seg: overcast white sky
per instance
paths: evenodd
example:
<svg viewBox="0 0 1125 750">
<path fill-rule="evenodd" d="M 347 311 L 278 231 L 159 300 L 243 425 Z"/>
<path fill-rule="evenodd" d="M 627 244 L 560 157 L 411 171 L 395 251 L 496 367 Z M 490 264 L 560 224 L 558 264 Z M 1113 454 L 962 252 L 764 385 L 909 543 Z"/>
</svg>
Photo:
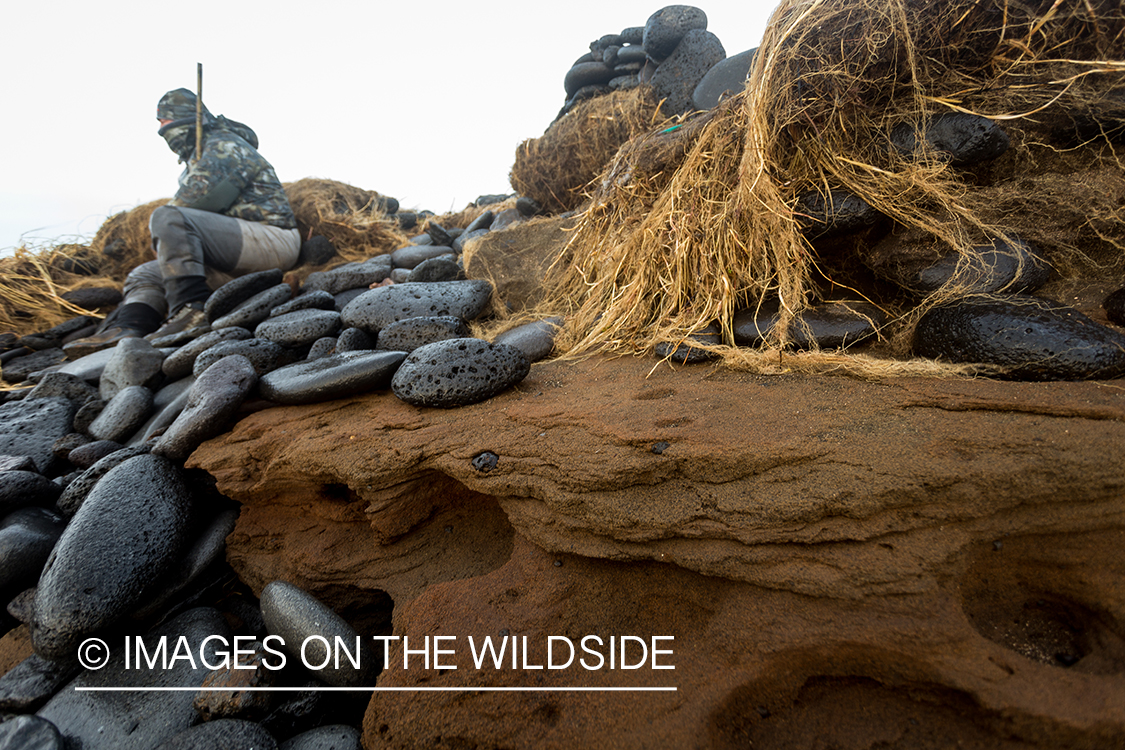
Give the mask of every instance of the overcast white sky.
<svg viewBox="0 0 1125 750">
<path fill-rule="evenodd" d="M 564 102 L 563 77 L 570 66 L 597 37 L 640 25 L 667 3 L 630 0 L 568 0 L 564 2 L 386 2 L 382 0 L 250 3 L 229 0 L 65 2 L 9 2 L 4 9 L 6 71 L 0 82 L 3 116 L 0 120 L 0 255 L 23 243 L 32 246 L 91 237 L 108 215 L 174 193 L 181 166 L 156 132 L 155 105 L 165 90 L 195 87 L 196 62 L 204 65 L 204 100 L 211 112 L 247 123 L 259 134 L 260 150 L 284 182 L 312 176 L 334 179 L 399 198 L 404 209 L 458 210 L 482 194 L 512 192 L 507 178 L 518 144 L 542 134 Z M 776 0 L 698 1 L 729 56 L 758 45 Z"/>
</svg>

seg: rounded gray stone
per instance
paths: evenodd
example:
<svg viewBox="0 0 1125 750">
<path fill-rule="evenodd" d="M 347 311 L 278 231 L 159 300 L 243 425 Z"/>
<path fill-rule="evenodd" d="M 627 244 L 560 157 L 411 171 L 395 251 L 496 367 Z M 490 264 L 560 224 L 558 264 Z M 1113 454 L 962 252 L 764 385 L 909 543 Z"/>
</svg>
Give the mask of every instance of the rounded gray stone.
<svg viewBox="0 0 1125 750">
<path fill-rule="evenodd" d="M 707 17 L 705 12 L 698 7 L 683 5 L 669 5 L 655 12 L 647 21 L 643 29 L 642 44 L 648 56 L 658 63 L 662 62 L 672 54 L 684 36 L 691 30 L 703 30 L 707 28 Z"/>
<path fill-rule="evenodd" d="M 599 60 L 590 62 L 583 62 L 576 64 L 570 68 L 564 78 L 564 88 L 568 99 L 581 89 L 587 86 L 604 84 L 614 77 L 613 68 Z"/>
<path fill-rule="evenodd" d="M 344 264 L 329 271 L 312 273 L 306 278 L 302 288 L 305 292 L 314 291 L 325 291 L 334 295 L 350 289 L 361 288 L 365 289 L 372 284 L 381 282 L 390 274 L 392 267 L 391 255 L 386 254 L 375 256 L 364 261 Z"/>
<path fill-rule="evenodd" d="M 284 347 L 295 348 L 311 344 L 320 338 L 333 335 L 340 329 L 341 315 L 334 310 L 309 309 L 297 311 L 266 320 L 259 324 L 255 330 L 256 337 L 274 342 Z"/>
<path fill-rule="evenodd" d="M 464 277 L 463 270 L 452 256 L 441 256 L 426 260 L 414 267 L 407 279 L 408 282 L 427 283 L 453 281 Z M 478 230 L 486 234 L 488 230 Z"/>
<path fill-rule="evenodd" d="M 285 303 L 274 308 L 270 313 L 270 317 L 275 317 L 292 312 L 310 309 L 335 310 L 335 297 L 326 290 L 314 290 L 304 292 Z"/>
<path fill-rule="evenodd" d="M 33 460 L 38 471 L 47 471 L 54 460 L 52 447 L 55 441 L 72 431 L 71 426 L 75 413 L 73 404 L 70 400 L 55 398 L 42 398 L 29 401 L 23 400 L 0 404 L 0 455 L 27 456 Z"/>
<path fill-rule="evenodd" d="M 555 339 L 563 322 L 561 318 L 555 317 L 529 323 L 509 330 L 495 337 L 493 343 L 510 345 L 522 351 L 527 357 L 530 362 L 536 362 L 548 356 L 552 351 Z"/>
<path fill-rule="evenodd" d="M 84 470 L 90 468 L 99 460 L 121 449 L 126 446 L 111 440 L 95 440 L 71 450 L 67 457 L 70 462 L 79 469 Z"/>
<path fill-rule="evenodd" d="M 244 400 L 257 383 L 258 377 L 250 361 L 241 355 L 229 355 L 211 365 L 195 382 L 189 390 L 183 410 L 153 446 L 152 451 L 176 461 L 183 461 L 204 441 L 225 431 Z"/>
<path fill-rule="evenodd" d="M 132 458 L 111 469 L 91 491 L 59 539 L 45 567 L 36 590 L 33 618 L 30 627 L 32 644 L 38 654 L 49 659 L 73 658 L 79 642 L 88 634 L 112 624 L 128 613 L 173 563 L 184 544 L 190 518 L 191 496 L 176 465 L 159 456 L 143 455 Z"/>
<path fill-rule="evenodd" d="M 359 662 L 358 667 L 346 658 L 341 658 L 339 667 L 330 659 L 325 667 L 311 672 L 319 679 L 336 687 L 363 687 L 368 685 L 368 674 L 378 674 L 382 667 L 382 663 L 376 664 L 376 658 L 382 659 L 368 644 L 370 639 L 362 637 L 341 617 L 317 599 L 295 586 L 283 581 L 273 581 L 264 588 L 260 597 L 262 615 L 269 633 L 280 636 L 284 642 L 284 649 L 296 658 L 299 663 L 305 662 L 314 666 L 321 665 L 332 652 L 325 647 L 325 641 L 333 647 L 338 642 L 346 647 Z M 305 657 L 301 658 L 303 644 Z"/>
<path fill-rule="evenodd" d="M 411 353 L 399 368 L 392 381 L 392 391 L 401 399 L 414 405 L 447 408 L 475 403 L 485 400 L 520 382 L 529 373 L 530 364 L 525 354 L 515 347 L 469 338 L 447 340 L 423 346 Z"/>
<path fill-rule="evenodd" d="M 163 363 L 162 370 L 167 378 L 171 380 L 178 380 L 191 374 L 195 360 L 203 352 L 209 348 L 223 342 L 244 340 L 252 338 L 252 333 L 247 329 L 235 326 L 231 326 L 211 331 L 182 346 L 166 358 Z"/>
<path fill-rule="evenodd" d="M 650 82 L 657 99 L 663 99 L 662 112 L 669 115 L 682 113 L 693 109 L 693 93 L 706 74 L 717 64 L 725 59 L 726 53 L 717 36 L 706 30 L 697 28 L 687 32 L 673 51 L 657 68 Z"/>
<path fill-rule="evenodd" d="M 56 502 L 62 491 L 59 486 L 37 472 L 21 470 L 0 471 L 0 515 L 5 515 L 22 507 L 33 506 L 47 506 Z"/>
<path fill-rule="evenodd" d="M 696 86 L 692 94 L 692 103 L 696 110 L 707 110 L 713 108 L 721 101 L 743 91 L 758 48 L 752 49 L 730 56 L 711 67 Z"/>
<path fill-rule="evenodd" d="M 32 715 L 20 715 L 0 724 L 0 747 L 16 750 L 65 750 L 66 746 L 65 740 L 55 725 L 46 719 Z"/>
<path fill-rule="evenodd" d="M 162 364 L 166 356 L 143 338 L 130 338 L 120 341 L 114 349 L 114 354 L 107 364 L 102 374 L 99 385 L 99 392 L 102 399 L 109 401 L 123 388 L 136 385 L 151 385 L 162 372 Z"/>
<path fill-rule="evenodd" d="M 247 720 L 223 718 L 211 720 L 188 729 L 172 737 L 160 746 L 164 750 L 277 750 L 278 744 L 269 732 L 259 724 Z"/>
<path fill-rule="evenodd" d="M 492 293 L 492 284 L 484 280 L 470 280 L 428 283 L 408 283 L 369 290 L 352 300 L 340 314 L 344 326 L 360 328 L 370 333 L 377 333 L 394 322 L 413 317 L 453 316 L 468 321 L 472 320 L 481 315 L 487 307 Z"/>
<path fill-rule="evenodd" d="M 259 377 L 285 363 L 289 354 L 280 344 L 260 338 L 250 338 L 242 340 L 221 342 L 205 350 L 195 360 L 192 373 L 197 379 L 213 364 L 227 356 L 237 354 L 245 357 L 250 361 Z"/>
<path fill-rule="evenodd" d="M 126 668 L 123 648 L 112 648 L 110 663 L 97 671 L 84 671 L 55 695 L 37 714 L 55 724 L 61 732 L 84 750 L 120 750 L 124 748 L 161 748 L 168 739 L 196 723 L 199 719 L 192 705 L 197 692 L 190 690 L 171 692 L 156 691 L 148 688 L 199 688 L 210 671 L 202 662 L 201 654 L 211 664 L 219 663 L 222 641 L 203 642 L 211 635 L 230 641 L 230 629 L 222 615 L 211 607 L 188 610 L 144 635 L 142 640 L 148 653 L 154 653 L 161 638 L 169 644 L 169 651 L 183 638 L 187 648 L 195 655 L 194 665 L 187 659 L 170 660 L 169 669 Z M 137 688 L 132 692 L 110 692 L 97 688 L 124 687 Z"/>
<path fill-rule="evenodd" d="M 130 446 L 143 444 L 159 431 L 166 429 L 179 415 L 186 404 L 189 391 L 196 379 L 192 374 L 167 385 L 155 394 L 154 401 L 155 412 L 145 424 L 141 426 L 128 442 Z"/>
<path fill-rule="evenodd" d="M 408 245 L 394 251 L 391 255 L 392 262 L 395 269 L 401 268 L 412 269 L 424 261 L 446 255 L 455 255 L 454 249 L 450 246 L 428 245 Z"/>
<path fill-rule="evenodd" d="M 46 562 L 65 525 L 63 518 L 54 511 L 38 507 L 27 507 L 15 511 L 5 516 L 0 523 L 0 588 L 6 589 L 15 588 L 22 589 L 35 585 Z"/>
<path fill-rule="evenodd" d="M 406 357 L 406 352 L 376 350 L 337 353 L 283 367 L 264 376 L 259 384 L 259 392 L 263 398 L 287 404 L 298 404 L 320 402 L 387 388 L 394 373 Z"/>
<path fill-rule="evenodd" d="M 315 360 L 329 355 L 334 353 L 337 341 L 337 337 L 323 337 L 318 339 L 312 344 L 306 357 L 307 360 Z"/>
<path fill-rule="evenodd" d="M 212 331 L 227 327 L 236 326 L 251 330 L 262 321 L 266 319 L 274 308 L 289 301 L 292 296 L 292 288 L 287 284 L 281 283 L 255 295 L 229 313 L 215 320 L 211 325 Z"/>
<path fill-rule="evenodd" d="M 340 353 L 354 351 L 365 351 L 375 349 L 376 338 L 362 330 L 357 328 L 348 328 L 340 333 L 336 345 L 336 351 Z"/>
<path fill-rule="evenodd" d="M 279 269 L 268 269 L 263 271 L 243 275 L 224 284 L 214 291 L 207 300 L 204 310 L 208 320 L 213 323 L 231 312 L 256 295 L 282 283 L 284 273 Z"/>
<path fill-rule="evenodd" d="M 105 406 L 99 415 L 89 427 L 88 434 L 96 440 L 107 440 L 120 443 L 128 439 L 151 416 L 153 409 L 153 393 L 144 386 L 137 385 L 124 388 L 115 395 Z"/>
<path fill-rule="evenodd" d="M 352 727 L 343 724 L 322 726 L 308 731 L 291 738 L 280 745 L 280 750 L 362 750 L 360 731 Z"/>
<path fill-rule="evenodd" d="M 980 115 L 960 112 L 944 112 L 935 116 L 926 124 L 924 138 L 930 149 L 954 165 L 959 166 L 995 159 L 1006 151 L 1010 145 L 1009 137 L 997 123 Z M 893 129 L 890 136 L 892 144 L 903 154 L 917 156 L 921 150 L 917 141 L 917 132 L 910 123 L 902 123 Z"/>
<path fill-rule="evenodd" d="M 33 400 L 39 398 L 64 398 L 74 403 L 76 410 L 88 400 L 99 396 L 99 390 L 83 379 L 75 375 L 61 372 L 52 372 L 44 375 L 36 386 L 25 396 L 25 400 Z"/>
<path fill-rule="evenodd" d="M 148 454 L 149 450 L 146 446 L 131 446 L 112 453 L 97 461 L 66 486 L 57 502 L 57 508 L 66 517 L 75 515 L 88 495 L 102 478 L 112 469 L 127 460 L 136 456 Z"/>
<path fill-rule="evenodd" d="M 471 337 L 469 327 L 462 319 L 452 316 L 434 316 L 409 318 L 392 323 L 380 331 L 377 342 L 377 348 L 398 351 L 410 352 L 424 345 L 450 339 Z"/>
<path fill-rule="evenodd" d="M 962 363 L 984 363 L 1005 368 L 1002 377 L 1015 380 L 1039 381 L 1107 379 L 1125 376 L 1125 335 L 1090 319 L 1074 308 L 1030 295 L 973 295 L 930 310 L 919 321 L 914 332 L 913 351 L 918 356 Z"/>
</svg>

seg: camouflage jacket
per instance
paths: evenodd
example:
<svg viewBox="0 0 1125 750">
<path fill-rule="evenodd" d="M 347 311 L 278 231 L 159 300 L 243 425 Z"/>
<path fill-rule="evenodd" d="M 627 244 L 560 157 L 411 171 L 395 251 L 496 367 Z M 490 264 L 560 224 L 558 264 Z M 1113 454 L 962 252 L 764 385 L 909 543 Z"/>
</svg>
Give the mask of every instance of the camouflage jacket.
<svg viewBox="0 0 1125 750">
<path fill-rule="evenodd" d="M 179 188 L 170 205 L 207 210 L 248 221 L 265 223 L 283 228 L 295 228 L 297 224 L 287 197 L 273 168 L 256 150 L 257 138 L 251 128 L 219 116 L 204 127 L 201 156 L 196 162 L 185 156 L 188 165 L 179 178 Z M 194 152 L 194 135 L 190 147 Z"/>
</svg>

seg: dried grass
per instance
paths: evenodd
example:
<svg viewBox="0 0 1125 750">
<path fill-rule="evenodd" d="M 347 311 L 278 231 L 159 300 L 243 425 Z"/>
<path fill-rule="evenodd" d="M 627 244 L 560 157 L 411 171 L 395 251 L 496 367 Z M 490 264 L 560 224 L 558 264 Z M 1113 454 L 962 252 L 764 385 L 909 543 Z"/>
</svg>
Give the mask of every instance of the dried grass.
<svg viewBox="0 0 1125 750">
<path fill-rule="evenodd" d="M 947 110 L 968 111 L 1011 122 L 1092 104 L 1109 88 L 1125 84 L 1125 63 L 1117 59 L 1125 38 L 1125 14 L 1120 3 L 1085 0 L 1022 3 L 1000 0 L 783 0 L 772 18 L 744 91 L 693 126 L 689 121 L 680 131 L 642 136 L 620 151 L 606 172 L 567 249 L 551 271 L 548 309 L 567 316 L 569 357 L 598 351 L 646 354 L 660 341 L 677 341 L 719 320 L 725 343 L 733 344 L 733 312 L 777 298 L 783 313 L 764 352 L 720 348 L 728 364 L 766 372 L 782 361 L 788 368 L 891 374 L 906 368 L 934 370 L 932 364 L 868 363 L 858 356 L 814 352 L 798 355 L 783 353 L 790 318 L 820 297 L 817 278 L 832 278 L 831 270 L 802 234 L 794 208 L 801 193 L 842 189 L 856 194 L 901 225 L 922 231 L 968 258 L 983 239 L 1005 237 L 1016 228 L 987 222 L 961 174 L 934 153 L 908 160 L 887 146 L 890 129 L 905 120 L 921 130 L 930 115 Z M 924 309 L 964 292 L 957 277 L 915 309 L 901 311 L 895 352 L 904 353 L 904 337 Z"/>
<path fill-rule="evenodd" d="M 321 234 L 331 241 L 338 254 L 330 263 L 335 264 L 363 260 L 375 255 L 388 253 L 408 243 L 408 238 L 394 218 L 384 213 L 382 207 L 383 195 L 333 180 L 307 178 L 284 185 L 297 221 L 302 240 Z"/>
<path fill-rule="evenodd" d="M 559 213 L 575 209 L 585 202 L 587 185 L 600 174 L 621 146 L 636 135 L 661 126 L 666 121 L 649 87 L 638 87 L 625 91 L 617 91 L 582 102 L 550 126 L 541 137 L 524 141 L 518 148 L 510 176 L 511 185 L 519 193 L 533 199 L 548 213 Z"/>
</svg>

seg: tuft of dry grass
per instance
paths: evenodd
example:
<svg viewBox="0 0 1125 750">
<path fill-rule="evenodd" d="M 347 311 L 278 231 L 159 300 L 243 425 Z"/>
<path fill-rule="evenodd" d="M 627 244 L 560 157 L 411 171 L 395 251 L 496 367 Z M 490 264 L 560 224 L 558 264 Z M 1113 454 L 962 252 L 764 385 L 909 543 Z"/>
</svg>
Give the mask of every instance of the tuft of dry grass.
<svg viewBox="0 0 1125 750">
<path fill-rule="evenodd" d="M 516 158 L 510 173 L 510 183 L 517 192 L 533 199 L 548 213 L 559 213 L 575 209 L 585 202 L 587 185 L 600 174 L 621 146 L 635 136 L 662 125 L 667 121 L 649 87 L 637 87 L 626 91 L 617 91 L 582 102 L 549 126 L 541 137 L 524 141 L 517 149 Z"/>
<path fill-rule="evenodd" d="M 319 234 L 329 239 L 337 250 L 338 256 L 332 260 L 333 264 L 362 260 L 378 254 L 388 253 L 408 243 L 408 238 L 395 219 L 384 212 L 383 195 L 337 181 L 315 178 L 307 178 L 284 185 L 297 221 L 302 241 Z"/>
<path fill-rule="evenodd" d="M 934 113 L 952 110 L 976 112 L 994 119 L 1016 121 L 1058 109 L 1092 105 L 1108 90 L 1125 86 L 1125 63 L 1117 59 L 1125 39 L 1125 14 L 1120 3 L 1090 0 L 1018 3 L 1010 0 L 783 0 L 773 15 L 744 90 L 712 112 L 672 129 L 640 135 L 619 151 L 600 180 L 568 246 L 549 273 L 550 298 L 542 310 L 566 315 L 569 357 L 601 351 L 643 354 L 662 341 L 680 341 L 718 320 L 725 344 L 733 345 L 733 312 L 776 299 L 782 314 L 763 352 L 721 347 L 728 364 L 769 372 L 779 360 L 802 369 L 864 373 L 925 369 L 942 374 L 965 369 L 887 361 L 874 365 L 861 357 L 822 352 L 784 353 L 790 319 L 821 296 L 815 279 L 832 278 L 801 231 L 795 206 L 802 193 L 844 190 L 855 194 L 903 227 L 917 229 L 961 254 L 964 268 L 983 241 L 1010 238 L 1015 228 L 983 219 L 986 208 L 939 153 L 904 156 L 888 145 L 891 128 L 906 121 L 920 133 Z M 897 351 L 903 353 L 911 326 L 926 309 L 965 292 L 964 283 L 957 275 L 915 309 L 899 311 Z"/>
</svg>

